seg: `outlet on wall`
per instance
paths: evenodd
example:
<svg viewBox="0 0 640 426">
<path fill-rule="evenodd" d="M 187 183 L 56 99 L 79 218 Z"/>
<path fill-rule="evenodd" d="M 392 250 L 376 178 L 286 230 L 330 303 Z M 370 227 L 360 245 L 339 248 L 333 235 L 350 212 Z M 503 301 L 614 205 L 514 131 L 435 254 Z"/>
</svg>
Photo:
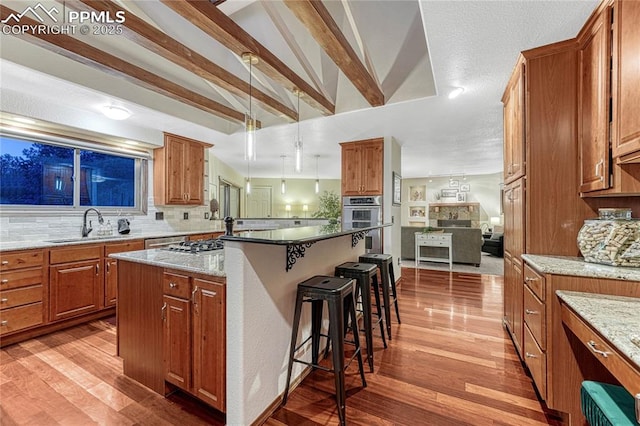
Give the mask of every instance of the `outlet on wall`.
<svg viewBox="0 0 640 426">
<path fill-rule="evenodd" d="M 205 212 L 204 215 L 204 219 L 209 219 L 210 215 L 210 214 L 209 212 Z"/>
<path fill-rule="evenodd" d="M 164 213 L 162 212 L 156 212 L 155 215 L 155 219 L 158 220 L 163 220 L 164 218 Z"/>
<path fill-rule="evenodd" d="M 189 214 L 188 212 L 184 212 L 183 214 L 183 218 L 184 220 L 188 220 L 189 218 Z"/>
</svg>

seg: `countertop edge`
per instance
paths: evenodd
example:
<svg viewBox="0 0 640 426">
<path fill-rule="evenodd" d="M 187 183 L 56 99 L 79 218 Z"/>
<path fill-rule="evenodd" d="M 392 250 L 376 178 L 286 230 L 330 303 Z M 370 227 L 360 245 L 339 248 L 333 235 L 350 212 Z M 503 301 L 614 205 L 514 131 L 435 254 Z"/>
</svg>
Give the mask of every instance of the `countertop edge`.
<svg viewBox="0 0 640 426">
<path fill-rule="evenodd" d="M 171 253 L 174 258 L 170 261 L 166 261 L 143 258 L 137 257 L 141 253 L 149 253 L 160 252 L 156 249 L 150 249 L 146 250 L 117 253 L 109 255 L 109 257 L 119 260 L 159 267 L 200 274 L 219 277 L 226 277 L 226 273 L 192 266 L 181 263 L 177 263 L 179 258 L 187 261 L 197 259 L 193 256 L 218 256 L 221 254 L 209 252 L 196 254 L 186 253 L 165 252 L 167 253 Z"/>
<path fill-rule="evenodd" d="M 583 258 L 578 257 L 547 255 L 522 254 L 522 258 L 537 271 L 543 274 L 550 274 L 572 276 L 576 276 L 588 278 L 599 278 L 630 281 L 640 281 L 640 268 L 621 267 L 611 266 L 585 262 Z"/>
</svg>

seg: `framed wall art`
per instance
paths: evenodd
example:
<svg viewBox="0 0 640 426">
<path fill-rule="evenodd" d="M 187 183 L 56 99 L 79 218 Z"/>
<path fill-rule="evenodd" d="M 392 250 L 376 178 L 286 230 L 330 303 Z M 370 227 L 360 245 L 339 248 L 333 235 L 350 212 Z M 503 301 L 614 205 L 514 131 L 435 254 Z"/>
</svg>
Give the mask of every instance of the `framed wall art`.
<svg viewBox="0 0 640 426">
<path fill-rule="evenodd" d="M 459 188 L 460 191 L 463 192 L 469 192 L 470 190 L 470 184 L 461 184 Z"/>
<path fill-rule="evenodd" d="M 397 206 L 401 205 L 401 176 L 395 172 L 392 172 L 392 204 Z"/>
<path fill-rule="evenodd" d="M 444 198 L 455 198 L 457 193 L 458 193 L 457 189 L 441 189 L 441 197 Z"/>
</svg>

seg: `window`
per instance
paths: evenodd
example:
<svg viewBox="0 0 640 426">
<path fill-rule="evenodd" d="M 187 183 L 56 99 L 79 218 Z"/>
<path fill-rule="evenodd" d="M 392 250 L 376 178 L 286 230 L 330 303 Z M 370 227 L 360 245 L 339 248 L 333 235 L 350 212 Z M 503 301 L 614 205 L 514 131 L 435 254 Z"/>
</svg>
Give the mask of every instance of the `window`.
<svg viewBox="0 0 640 426">
<path fill-rule="evenodd" d="M 55 210 L 88 206 L 132 212 L 144 212 L 142 200 L 147 197 L 142 190 L 146 185 L 146 160 L 139 156 L 123 154 L 102 146 L 66 141 L 29 138 L 8 134 L 0 134 L 0 206 L 4 209 L 33 210 L 45 207 Z"/>
</svg>

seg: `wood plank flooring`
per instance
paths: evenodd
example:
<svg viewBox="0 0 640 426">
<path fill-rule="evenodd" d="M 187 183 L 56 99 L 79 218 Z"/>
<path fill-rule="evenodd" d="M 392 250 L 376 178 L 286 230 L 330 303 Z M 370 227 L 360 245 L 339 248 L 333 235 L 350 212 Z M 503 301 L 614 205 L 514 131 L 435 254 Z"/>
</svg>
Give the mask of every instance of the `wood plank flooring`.
<svg viewBox="0 0 640 426">
<path fill-rule="evenodd" d="M 362 389 L 355 362 L 348 372 L 347 422 L 355 425 L 560 425 L 561 421 L 545 410 L 537 398 L 530 379 L 525 372 L 502 325 L 502 277 L 404 268 L 399 294 L 401 325 L 393 321 L 391 342 L 385 350 L 379 338 L 374 336 L 375 373 L 366 373 L 367 387 Z M 225 421 L 221 414 L 180 393 L 164 398 L 123 376 L 121 360 L 115 356 L 116 344 L 114 318 L 106 321 L 96 321 L 5 348 L 0 351 L 0 424 L 5 425 L 222 425 Z M 280 407 L 265 424 L 270 426 L 291 425 L 338 425 L 334 398 L 333 376 L 317 370 L 311 374 L 291 394 L 286 407 Z"/>
</svg>

